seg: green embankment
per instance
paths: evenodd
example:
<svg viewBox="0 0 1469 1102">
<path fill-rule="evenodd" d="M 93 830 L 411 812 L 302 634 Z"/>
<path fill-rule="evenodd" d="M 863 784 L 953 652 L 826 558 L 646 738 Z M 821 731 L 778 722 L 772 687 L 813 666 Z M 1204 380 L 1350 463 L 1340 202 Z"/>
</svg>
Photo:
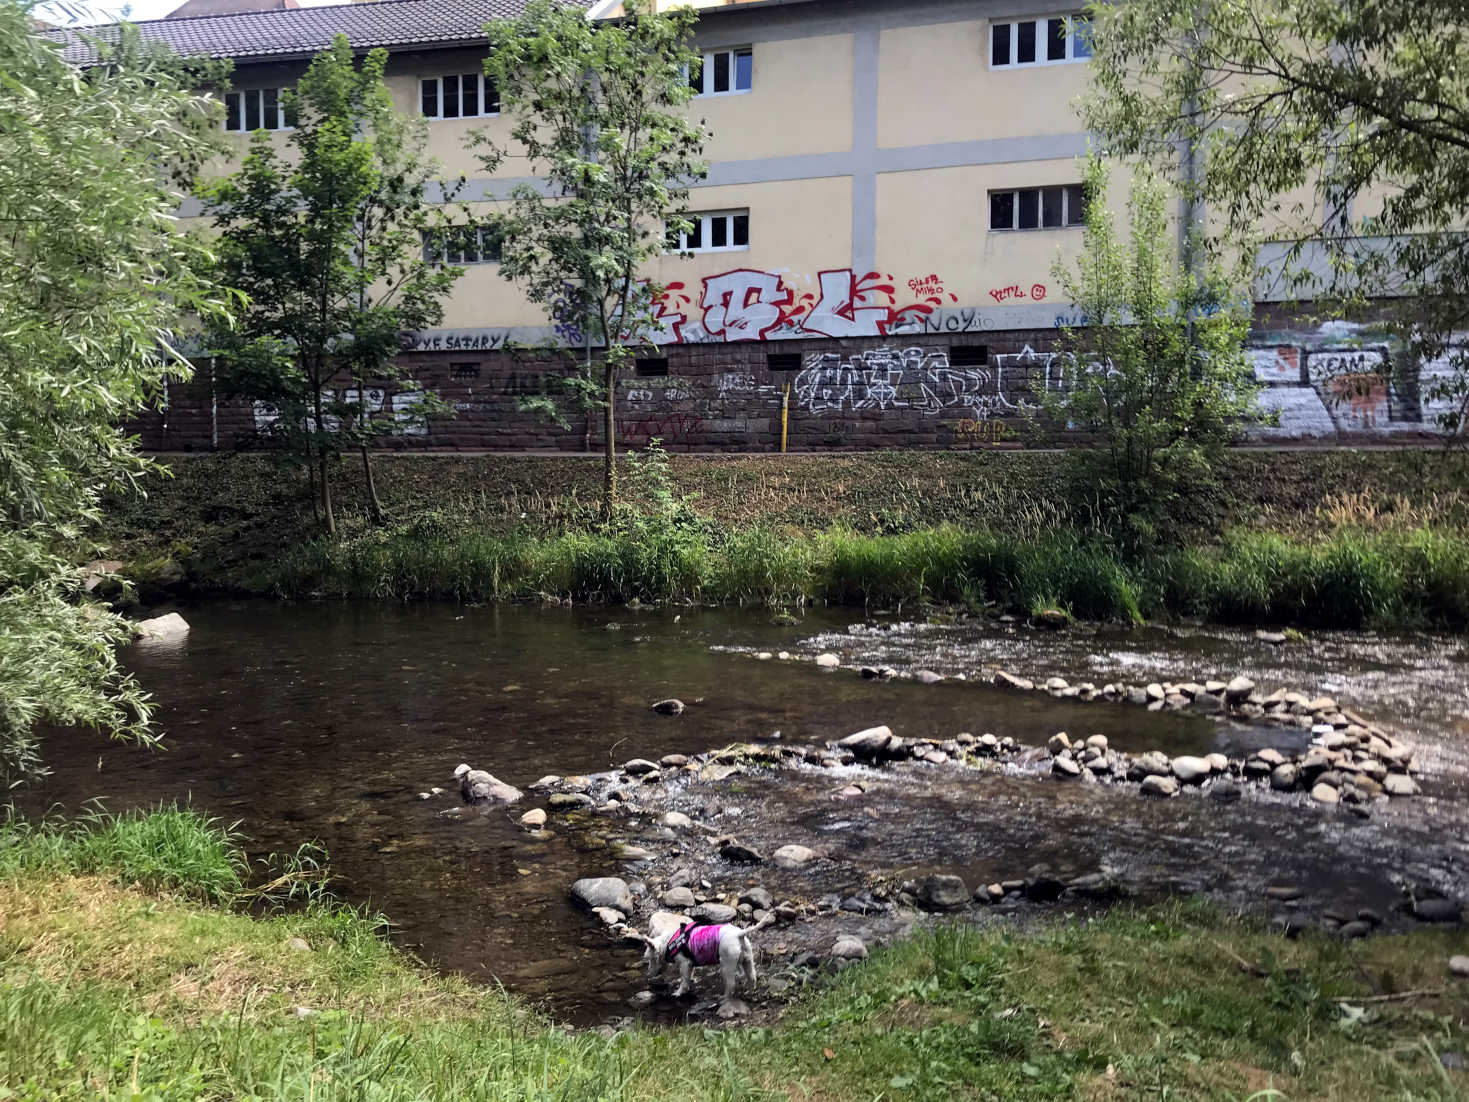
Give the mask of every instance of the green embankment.
<svg viewBox="0 0 1469 1102">
<path fill-rule="evenodd" d="M 146 585 L 159 564 L 177 562 L 194 590 L 394 598 L 640 600 L 784 604 L 813 601 L 893 604 L 936 600 L 1027 611 L 1057 605 L 1083 618 L 1131 619 L 1176 616 L 1308 626 L 1465 626 L 1469 621 L 1469 456 L 1425 451 L 1230 452 L 1213 482 L 1172 502 L 1169 539 L 1147 553 L 1123 554 L 1091 523 L 1086 496 L 1071 483 L 1061 453 L 886 453 L 814 456 L 674 457 L 611 527 L 596 523 L 599 466 L 584 457 L 393 455 L 378 459 L 378 480 L 391 523 L 369 530 L 350 463 L 340 471 L 343 539 L 331 544 L 315 538 L 309 502 L 298 475 L 281 471 L 260 455 L 176 458 L 173 479 L 154 481 L 145 500 L 120 501 L 111 514 L 113 550 Z"/>
<path fill-rule="evenodd" d="M 543 1102 L 797 1099 L 1291 1099 L 1463 1101 L 1464 1073 L 1443 1067 L 1468 1045 L 1469 981 L 1447 975 L 1447 957 L 1465 951 L 1465 934 L 1427 930 L 1347 944 L 1307 935 L 1297 942 L 1187 903 L 1081 921 L 1064 917 L 1027 933 L 938 925 L 835 977 L 819 979 L 772 1025 L 716 1031 L 698 1027 L 567 1032 L 503 992 L 432 973 L 386 945 L 374 920 L 309 892 L 306 904 L 263 918 L 247 916 L 240 855 L 223 832 L 186 811 L 49 829 L 13 822 L 0 827 L 0 1099 L 264 1099 Z"/>
</svg>

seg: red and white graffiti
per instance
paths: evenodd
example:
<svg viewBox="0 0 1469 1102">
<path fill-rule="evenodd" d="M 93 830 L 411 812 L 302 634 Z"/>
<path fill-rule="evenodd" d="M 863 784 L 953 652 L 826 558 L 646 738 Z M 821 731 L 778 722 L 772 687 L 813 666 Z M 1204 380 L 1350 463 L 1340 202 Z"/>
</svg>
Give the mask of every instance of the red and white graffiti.
<svg viewBox="0 0 1469 1102">
<path fill-rule="evenodd" d="M 703 310 L 703 326 L 706 333 L 720 337 L 727 341 L 762 340 L 788 317 L 786 311 L 794 299 L 791 290 L 785 287 L 779 275 L 750 269 L 738 269 L 704 279 Z"/>
<path fill-rule="evenodd" d="M 684 313 L 692 304 L 688 296 L 680 294 L 683 284 L 670 284 L 654 304 L 659 327 L 649 335 L 653 343 L 662 344 L 767 340 L 779 337 L 822 336 L 836 338 L 885 335 L 896 327 L 932 314 L 946 299 L 957 303 L 957 297 L 944 291 L 942 280 L 935 274 L 909 280 L 907 287 L 916 301 L 899 303 L 897 285 L 892 276 L 872 271 L 861 275 L 849 268 L 819 271 L 812 291 L 796 287 L 777 273 L 741 268 L 704 278 L 699 306 L 703 317 L 692 323 Z"/>
</svg>

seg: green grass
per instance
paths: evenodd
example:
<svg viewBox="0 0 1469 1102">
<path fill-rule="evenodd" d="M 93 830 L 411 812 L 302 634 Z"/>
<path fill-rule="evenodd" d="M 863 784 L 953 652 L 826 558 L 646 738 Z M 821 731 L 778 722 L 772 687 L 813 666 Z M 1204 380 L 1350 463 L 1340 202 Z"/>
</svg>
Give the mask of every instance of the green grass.
<svg viewBox="0 0 1469 1102">
<path fill-rule="evenodd" d="M 129 824 L 161 818 L 155 837 L 168 838 L 146 887 L 124 865 L 130 848 L 81 838 L 116 836 L 115 821 L 99 817 L 66 833 L 10 827 L 0 870 L 0 1099 L 224 1099 L 626 1102 L 795 1099 L 1339 1099 L 1348 1102 L 1464 1102 L 1463 1074 L 1443 1071 L 1437 1053 L 1465 1050 L 1469 984 L 1445 979 L 1445 959 L 1465 948 L 1465 934 L 1426 931 L 1347 945 L 1309 937 L 1290 943 L 1256 925 L 1186 902 L 1081 921 L 1066 917 L 1030 932 L 943 924 L 873 954 L 870 960 L 808 990 L 773 1024 L 727 1030 L 633 1028 L 612 1037 L 563 1030 L 501 990 L 431 973 L 385 944 L 368 917 L 317 899 L 299 911 L 258 918 L 200 899 L 194 850 L 220 845 L 220 828 L 186 812 L 127 819 Z M 1421 990 L 1439 994 L 1372 1001 L 1367 997 Z"/>
<path fill-rule="evenodd" d="M 872 453 L 670 457 L 667 470 L 678 495 L 692 495 L 697 508 L 724 532 L 759 529 L 806 536 L 835 528 L 871 534 L 896 534 L 949 526 L 1030 536 L 1057 529 L 1087 530 L 1092 509 L 1073 487 L 1064 452 L 895 452 Z M 1179 544 L 1207 544 L 1226 530 L 1275 531 L 1316 538 L 1346 524 L 1469 530 L 1469 452 L 1446 453 L 1440 450 L 1364 451 L 1325 449 L 1282 452 L 1235 450 L 1225 454 L 1211 482 L 1179 498 L 1173 519 Z M 283 548 L 299 543 L 315 529 L 303 473 L 280 470 L 260 453 L 171 458 L 171 477 L 149 477 L 145 497 L 123 496 L 110 503 L 106 537 L 115 556 L 138 566 L 171 558 L 183 564 L 196 587 L 227 589 Z M 376 460 L 377 484 L 388 515 L 404 526 L 426 518 L 449 530 L 548 536 L 595 526 L 601 465 L 595 459 L 553 456 L 384 454 Z M 335 482 L 340 528 L 350 536 L 366 529 L 366 509 L 356 468 L 346 463 Z"/>
<path fill-rule="evenodd" d="M 841 530 L 800 537 L 755 527 L 724 535 L 710 527 L 643 521 L 606 532 L 573 531 L 558 536 L 447 534 L 412 526 L 339 541 L 315 541 L 289 549 L 253 581 L 256 589 L 289 597 L 447 598 L 461 600 L 567 599 L 588 602 L 633 601 L 786 604 L 821 602 L 897 607 L 925 601 L 997 606 L 1026 613 L 1057 605 L 1080 619 L 1132 621 L 1178 614 L 1229 623 L 1280 623 L 1314 627 L 1439 626 L 1460 629 L 1469 623 L 1469 537 L 1426 529 L 1376 532 L 1341 530 L 1326 538 L 1293 540 L 1269 533 L 1237 533 L 1214 546 L 1125 557 L 1098 541 L 1065 532 L 1025 536 L 944 527 L 890 535 L 861 535 Z"/>
<path fill-rule="evenodd" d="M 0 878 L 40 872 L 54 877 L 111 873 L 125 883 L 155 891 L 168 890 L 210 902 L 227 902 L 242 892 L 245 865 L 231 830 L 191 810 L 172 807 L 113 815 L 94 812 L 72 821 L 50 820 L 37 823 L 8 811 L 0 823 Z"/>
</svg>

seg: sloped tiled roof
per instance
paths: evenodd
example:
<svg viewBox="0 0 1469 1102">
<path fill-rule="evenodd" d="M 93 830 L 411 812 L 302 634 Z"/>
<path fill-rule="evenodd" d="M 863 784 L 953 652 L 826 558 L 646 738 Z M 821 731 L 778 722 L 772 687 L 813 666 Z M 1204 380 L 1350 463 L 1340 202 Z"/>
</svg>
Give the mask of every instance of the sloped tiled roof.
<svg viewBox="0 0 1469 1102">
<path fill-rule="evenodd" d="M 183 4 L 161 17 L 167 19 L 187 18 L 198 16 L 228 14 L 250 11 L 261 11 L 298 8 L 302 6 L 295 0 L 186 0 Z"/>
<path fill-rule="evenodd" d="M 355 48 L 422 46 L 482 40 L 484 23 L 520 15 L 527 0 L 379 0 L 367 3 L 143 21 L 136 24 L 145 38 L 166 44 L 181 56 L 244 60 L 310 56 L 329 46 L 336 34 L 345 33 Z M 114 25 L 54 30 L 48 36 L 65 44 L 65 59 L 84 66 L 96 59 L 95 49 L 76 32 L 104 40 L 116 33 Z M 592 0 L 565 0 L 573 6 L 588 7 Z"/>
</svg>

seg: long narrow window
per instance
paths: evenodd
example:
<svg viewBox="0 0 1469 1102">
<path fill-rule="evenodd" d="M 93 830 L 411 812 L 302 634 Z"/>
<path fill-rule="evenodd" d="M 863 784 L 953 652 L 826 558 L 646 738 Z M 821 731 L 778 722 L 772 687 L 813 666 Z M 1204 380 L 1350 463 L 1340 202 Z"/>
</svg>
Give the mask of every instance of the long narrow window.
<svg viewBox="0 0 1469 1102">
<path fill-rule="evenodd" d="M 991 68 L 1008 68 L 1084 61 L 1091 57 L 1090 22 L 1082 15 L 1067 15 L 1043 18 L 991 23 Z"/>
<path fill-rule="evenodd" d="M 457 74 L 420 79 L 420 112 L 425 117 L 433 119 L 471 118 L 492 116 L 500 114 L 500 101 L 498 91 L 493 82 L 481 74 Z"/>
<path fill-rule="evenodd" d="M 690 71 L 689 82 L 696 96 L 710 96 L 743 93 L 751 90 L 753 82 L 753 50 L 749 47 L 706 52 L 701 55 L 701 61 L 694 64 Z"/>
<path fill-rule="evenodd" d="M 1085 195 L 1083 185 L 1077 185 L 993 191 L 989 192 L 990 208 L 990 229 L 999 231 L 1049 229 L 1081 226 L 1084 221 Z"/>
<path fill-rule="evenodd" d="M 668 231 L 666 235 L 666 251 L 671 252 L 706 252 L 744 250 L 749 247 L 749 210 L 733 210 L 712 212 L 690 212 L 685 216 L 692 224 L 692 228 L 685 232 Z"/>
<path fill-rule="evenodd" d="M 429 264 L 445 264 L 453 266 L 498 263 L 501 257 L 500 238 L 492 228 L 467 226 L 422 232 L 423 259 Z"/>
<path fill-rule="evenodd" d="M 285 108 L 279 88 L 264 88 L 226 92 L 224 96 L 226 111 L 224 129 L 229 132 L 252 132 L 259 129 L 274 130 L 290 129 L 296 121 Z"/>
</svg>

